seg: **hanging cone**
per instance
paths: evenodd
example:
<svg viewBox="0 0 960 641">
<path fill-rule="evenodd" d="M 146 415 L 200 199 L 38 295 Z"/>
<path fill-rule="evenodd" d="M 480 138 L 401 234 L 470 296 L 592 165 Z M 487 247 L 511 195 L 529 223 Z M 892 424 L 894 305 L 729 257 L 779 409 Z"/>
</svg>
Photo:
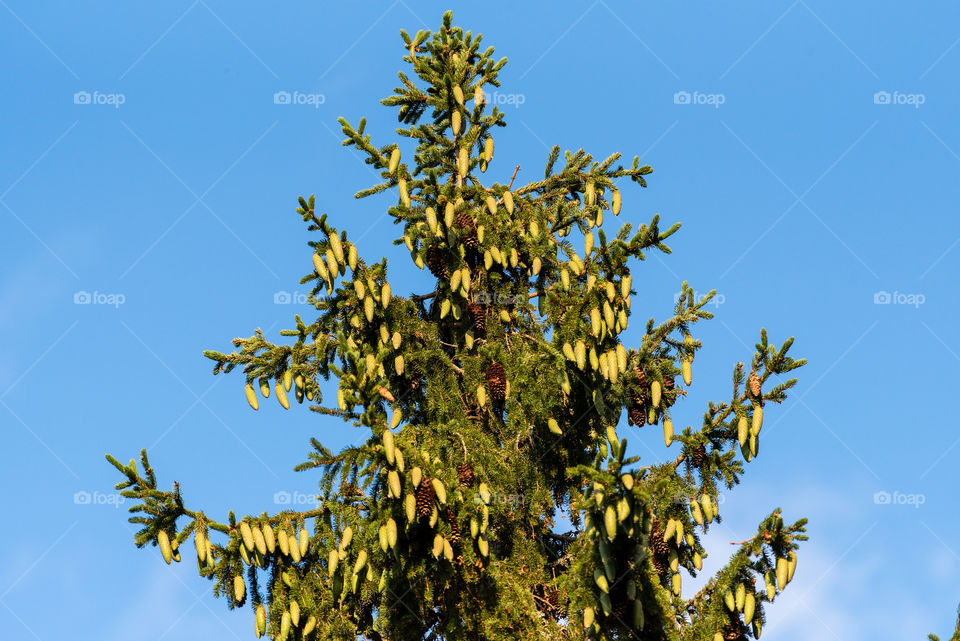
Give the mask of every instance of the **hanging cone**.
<svg viewBox="0 0 960 641">
<path fill-rule="evenodd" d="M 466 248 L 472 250 L 476 250 L 478 245 L 478 240 L 475 221 L 471 215 L 467 212 L 461 212 L 457 217 L 456 221 L 463 237 L 463 243 Z"/>
<path fill-rule="evenodd" d="M 670 548 L 667 542 L 664 541 L 663 536 L 663 532 L 660 526 L 660 520 L 653 518 L 650 537 L 650 545 L 655 556 L 661 556 L 665 558 L 669 553 Z"/>
<path fill-rule="evenodd" d="M 425 518 L 431 515 L 436 496 L 435 490 L 429 478 L 424 477 L 416 490 L 415 496 L 417 513 L 421 518 Z"/>
<path fill-rule="evenodd" d="M 694 451 L 691 460 L 692 465 L 698 468 L 702 466 L 705 461 L 706 455 L 706 447 L 701 444 Z"/>
<path fill-rule="evenodd" d="M 460 538 L 460 525 L 457 519 L 456 513 L 449 507 L 446 510 L 446 517 L 451 529 L 450 542 L 454 546 L 458 545 Z"/>
<path fill-rule="evenodd" d="M 655 572 L 661 579 L 668 573 L 668 567 L 664 556 L 657 554 L 651 555 L 651 561 L 654 567 Z"/>
<path fill-rule="evenodd" d="M 459 465 L 457 469 L 458 480 L 461 486 L 466 487 L 472 487 L 475 475 L 473 466 L 469 463 L 466 462 Z"/>
<path fill-rule="evenodd" d="M 638 367 L 634 367 L 634 371 L 637 377 L 637 386 L 642 390 L 646 390 L 646 376 L 644 371 Z"/>
<path fill-rule="evenodd" d="M 441 250 L 436 246 L 431 246 L 427 251 L 426 262 L 429 270 L 437 279 L 447 279 L 448 275 L 448 270 Z"/>
<path fill-rule="evenodd" d="M 536 597 L 537 608 L 547 616 L 555 620 L 560 616 L 560 607 L 559 592 L 555 589 L 551 589 L 545 584 L 540 583 L 533 587 L 533 592 Z"/>
<path fill-rule="evenodd" d="M 547 598 L 548 603 L 553 614 L 559 613 L 559 590 L 553 589 L 549 591 Z"/>
<path fill-rule="evenodd" d="M 760 398 L 762 393 L 760 377 L 753 370 L 749 376 L 748 382 L 750 394 L 756 398 Z"/>
<path fill-rule="evenodd" d="M 630 406 L 628 410 L 628 417 L 631 422 L 638 427 L 643 427 L 646 422 L 646 417 L 647 411 L 643 404 L 643 399 L 640 397 L 634 397 L 633 401 L 633 405 Z"/>
<path fill-rule="evenodd" d="M 677 398 L 677 394 L 675 391 L 675 381 L 674 377 L 665 377 L 663 384 L 663 393 L 664 401 L 668 407 L 673 405 Z"/>
<path fill-rule="evenodd" d="M 468 304 L 468 310 L 473 323 L 474 328 L 478 336 L 483 336 L 485 331 L 485 323 L 487 310 L 486 306 L 478 302 L 472 302 Z"/>
<path fill-rule="evenodd" d="M 487 386 L 490 392 L 492 400 L 503 401 L 505 397 L 506 385 L 506 375 L 504 367 L 498 363 L 493 363 L 486 369 L 486 374 Z"/>
</svg>

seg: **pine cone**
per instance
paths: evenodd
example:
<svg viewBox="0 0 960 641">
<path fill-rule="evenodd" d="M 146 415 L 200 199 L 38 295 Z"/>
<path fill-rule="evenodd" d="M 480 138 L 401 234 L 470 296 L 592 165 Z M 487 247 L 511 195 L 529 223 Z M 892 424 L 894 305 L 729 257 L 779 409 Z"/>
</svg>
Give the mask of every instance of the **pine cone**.
<svg viewBox="0 0 960 641">
<path fill-rule="evenodd" d="M 491 363 L 486 370 L 486 376 L 487 384 L 492 399 L 498 401 L 503 401 L 505 397 L 506 387 L 506 375 L 504 367 L 498 363 Z"/>
<path fill-rule="evenodd" d="M 549 593 L 547 597 L 548 602 L 551 609 L 553 613 L 558 613 L 560 604 L 559 601 L 559 593 L 557 589 L 552 589 Z"/>
<path fill-rule="evenodd" d="M 645 372 L 640 368 L 635 366 L 634 370 L 637 375 L 637 384 L 640 389 L 646 389 L 646 377 Z"/>
<path fill-rule="evenodd" d="M 700 468 L 705 461 L 706 455 L 706 447 L 701 444 L 696 447 L 692 455 L 691 462 L 694 467 Z"/>
<path fill-rule="evenodd" d="M 461 486 L 466 487 L 472 487 L 475 475 L 473 466 L 469 463 L 466 462 L 459 465 L 457 469 L 458 480 Z"/>
<path fill-rule="evenodd" d="M 666 575 L 667 571 L 667 566 L 666 557 L 658 554 L 651 555 L 651 560 L 654 567 L 655 572 L 661 579 Z"/>
<path fill-rule="evenodd" d="M 426 262 L 428 268 L 433 275 L 439 279 L 448 279 L 448 271 L 443 254 L 439 247 L 435 246 L 431 246 L 427 251 Z"/>
<path fill-rule="evenodd" d="M 654 518 L 652 524 L 650 536 L 650 545 L 655 556 L 661 556 L 666 557 L 669 553 L 670 548 L 663 538 L 663 532 L 660 527 L 660 523 L 658 519 Z"/>
<path fill-rule="evenodd" d="M 632 423 L 638 427 L 644 427 L 646 420 L 647 411 L 643 403 L 643 397 L 633 397 L 633 404 L 628 409 L 628 417 Z"/>
<path fill-rule="evenodd" d="M 418 515 L 423 518 L 430 516 L 436 499 L 436 492 L 430 479 L 424 476 L 416 490 L 415 496 L 416 500 L 416 507 Z"/>
<path fill-rule="evenodd" d="M 664 377 L 663 387 L 664 391 L 663 395 L 666 406 L 672 406 L 675 402 L 678 396 L 675 390 L 675 381 L 674 377 Z"/>
<path fill-rule="evenodd" d="M 457 519 L 457 515 L 449 506 L 446 510 L 446 517 L 451 529 L 450 543 L 454 546 L 458 545 L 460 541 L 460 525 Z"/>
<path fill-rule="evenodd" d="M 456 222 L 461 231 L 464 246 L 468 249 L 472 250 L 476 250 L 478 245 L 478 239 L 476 231 L 476 225 L 471 215 L 467 212 L 462 212 L 457 217 Z"/>
<path fill-rule="evenodd" d="M 475 301 L 468 304 L 468 310 L 473 323 L 474 328 L 481 337 L 485 331 L 485 326 L 487 306 Z"/>
<path fill-rule="evenodd" d="M 754 370 L 749 376 L 748 382 L 749 386 L 749 390 L 752 396 L 756 398 L 760 398 L 762 394 L 761 382 L 759 377 Z"/>
<path fill-rule="evenodd" d="M 559 592 L 555 589 L 549 589 L 546 584 L 540 583 L 532 586 L 532 592 L 535 598 L 536 607 L 546 615 L 554 619 L 558 618 L 559 612 Z"/>
</svg>

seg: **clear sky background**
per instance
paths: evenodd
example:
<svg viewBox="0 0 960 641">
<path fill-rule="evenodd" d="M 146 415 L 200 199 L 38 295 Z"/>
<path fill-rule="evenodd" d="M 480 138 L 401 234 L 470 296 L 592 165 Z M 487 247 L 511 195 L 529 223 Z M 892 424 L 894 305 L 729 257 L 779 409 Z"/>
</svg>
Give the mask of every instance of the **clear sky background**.
<svg viewBox="0 0 960 641">
<path fill-rule="evenodd" d="M 181 566 L 166 567 L 155 548 L 135 550 L 125 508 L 111 491 L 119 475 L 102 458 L 107 450 L 125 461 L 146 445 L 162 486 L 180 482 L 188 505 L 216 514 L 274 511 L 277 491 L 308 502 L 318 477 L 292 472 L 314 436 L 337 448 L 362 434 L 296 405 L 287 413 L 271 400 L 253 414 L 244 402 L 241 375 L 214 378 L 202 349 L 230 350 L 229 340 L 260 327 L 275 340 L 297 313 L 311 314 L 297 280 L 311 269 L 306 227 L 295 213 L 297 196 L 310 194 L 371 260 L 389 256 L 395 293 L 425 292 L 429 278 L 411 266 L 385 210 L 393 195 L 355 201 L 352 195 L 377 179 L 356 153 L 342 147 L 336 116 L 368 120 L 375 145 L 394 141 L 395 112 L 377 104 L 395 85 L 403 51 L 398 30 L 435 29 L 447 4 L 432 2 L 264 3 L 177 0 L 159 3 L 64 3 L 0 0 L 0 256 L 0 331 L 7 342 L 0 364 L 0 424 L 4 445 L 0 586 L 0 637 L 7 639 L 252 639 L 252 611 L 228 611 L 196 574 L 190 547 Z M 716 318 L 694 330 L 706 345 L 696 359 L 691 399 L 675 410 L 677 423 L 699 425 L 707 399 L 726 400 L 733 363 L 749 359 L 763 326 L 775 343 L 796 335 L 795 355 L 811 359 L 785 406 L 768 408 L 760 455 L 721 507 L 726 522 L 711 532 L 705 574 L 715 571 L 773 508 L 811 520 L 794 582 L 770 609 L 764 639 L 920 639 L 952 630 L 960 589 L 960 514 L 956 497 L 958 338 L 960 111 L 960 6 L 953 2 L 862 2 L 626 3 L 597 2 L 483 2 L 456 9 L 454 18 L 510 59 L 494 96 L 507 114 L 487 180 L 505 182 L 519 163 L 519 182 L 538 178 L 551 145 L 605 156 L 618 151 L 653 166 L 649 190 L 625 186 L 622 221 L 683 221 L 670 256 L 655 256 L 635 270 L 634 322 L 624 341 L 636 345 L 647 316 L 666 317 L 684 279 L 701 292 L 717 289 Z M 620 428 L 646 462 L 672 458 L 657 428 Z M 300 98 L 301 104 L 275 104 L 279 90 Z"/>
</svg>

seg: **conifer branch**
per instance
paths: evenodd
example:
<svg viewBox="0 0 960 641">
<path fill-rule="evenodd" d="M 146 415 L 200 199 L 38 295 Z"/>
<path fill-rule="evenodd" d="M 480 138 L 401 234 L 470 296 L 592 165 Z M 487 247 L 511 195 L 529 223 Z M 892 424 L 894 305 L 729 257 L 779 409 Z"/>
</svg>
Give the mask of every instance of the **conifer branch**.
<svg viewBox="0 0 960 641">
<path fill-rule="evenodd" d="M 517 165 L 514 171 L 510 181 L 507 187 L 507 190 L 510 190 L 516 177 L 518 172 L 520 169 L 520 165 Z"/>
</svg>

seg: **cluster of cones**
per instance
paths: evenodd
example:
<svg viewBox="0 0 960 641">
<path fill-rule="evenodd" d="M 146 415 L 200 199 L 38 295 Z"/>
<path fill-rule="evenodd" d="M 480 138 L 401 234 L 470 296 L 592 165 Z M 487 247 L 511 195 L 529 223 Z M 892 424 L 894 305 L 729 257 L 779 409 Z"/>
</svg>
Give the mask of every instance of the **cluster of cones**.
<svg viewBox="0 0 960 641">
<path fill-rule="evenodd" d="M 475 263 L 475 258 L 479 243 L 475 222 L 473 218 L 468 212 L 464 211 L 457 216 L 456 223 L 460 230 L 463 244 L 467 251 L 468 256 L 472 258 L 471 263 Z M 445 279 L 449 278 L 449 272 L 443 252 L 439 246 L 434 245 L 428 248 L 425 262 L 430 272 L 438 279 Z"/>
<path fill-rule="evenodd" d="M 647 387 L 647 378 L 645 372 L 639 368 L 635 368 L 638 390 L 631 398 L 631 402 L 628 408 L 628 417 L 630 422 L 638 427 L 642 427 L 646 424 L 648 411 L 646 391 Z M 663 397 L 662 402 L 668 407 L 674 404 L 678 395 L 684 393 L 676 389 L 674 377 L 665 377 L 663 381 Z"/>
</svg>

